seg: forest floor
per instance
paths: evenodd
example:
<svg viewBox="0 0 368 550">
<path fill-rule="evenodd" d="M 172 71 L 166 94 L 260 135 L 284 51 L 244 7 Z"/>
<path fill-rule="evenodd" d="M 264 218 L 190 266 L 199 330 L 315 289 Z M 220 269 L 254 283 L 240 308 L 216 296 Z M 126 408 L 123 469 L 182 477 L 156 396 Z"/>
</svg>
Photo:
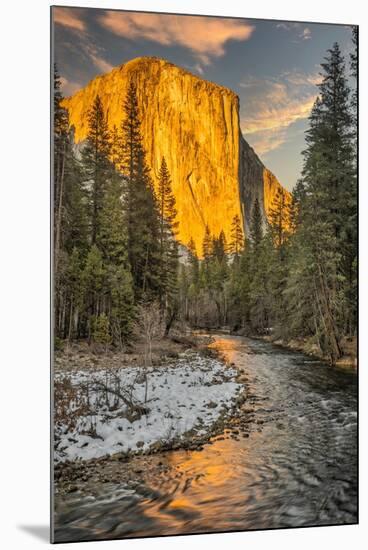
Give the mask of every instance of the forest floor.
<svg viewBox="0 0 368 550">
<path fill-rule="evenodd" d="M 138 345 L 128 353 L 93 353 L 86 343 L 76 344 L 55 354 L 54 381 L 55 386 L 54 447 L 56 493 L 66 493 L 86 488 L 90 483 L 118 481 L 132 484 L 142 482 L 142 477 L 149 475 L 150 467 L 160 468 L 160 456 L 175 449 L 201 450 L 206 442 L 230 429 L 231 437 L 237 438 L 241 433 L 248 438 L 249 418 L 253 411 L 246 408 L 246 379 L 231 364 L 227 364 L 209 348 L 210 338 L 196 335 L 156 341 L 152 350 L 152 366 L 144 367 L 144 349 Z"/>
</svg>

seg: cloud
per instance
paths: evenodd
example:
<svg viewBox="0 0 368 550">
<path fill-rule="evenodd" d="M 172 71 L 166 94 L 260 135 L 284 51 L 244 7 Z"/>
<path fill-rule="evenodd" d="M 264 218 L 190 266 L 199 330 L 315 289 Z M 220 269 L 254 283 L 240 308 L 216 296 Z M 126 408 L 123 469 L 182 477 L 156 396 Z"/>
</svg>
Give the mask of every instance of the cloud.
<svg viewBox="0 0 368 550">
<path fill-rule="evenodd" d="M 281 29 L 287 31 L 295 31 L 299 34 L 297 34 L 297 38 L 299 38 L 303 40 L 308 40 L 312 38 L 312 33 L 309 27 L 306 27 L 302 28 L 302 24 L 297 22 L 281 22 L 276 24 L 276 29 Z"/>
<path fill-rule="evenodd" d="M 257 135 L 253 135 L 251 139 L 247 138 L 251 145 L 259 156 L 261 157 L 283 145 L 287 140 L 287 134 L 285 130 L 281 131 L 277 130 L 270 130 L 266 132 L 261 132 Z"/>
<path fill-rule="evenodd" d="M 295 100 L 284 105 L 277 104 L 275 105 L 270 105 L 266 101 L 260 106 L 264 107 L 244 122 L 244 126 L 243 130 L 247 135 L 267 131 L 273 131 L 288 127 L 295 122 L 299 120 L 308 118 L 315 100 L 316 96 L 313 95 L 301 101 Z M 272 98 L 268 99 L 272 101 Z"/>
<path fill-rule="evenodd" d="M 80 17 L 78 10 L 73 9 L 69 8 L 55 7 L 53 10 L 53 19 L 55 23 L 76 31 L 84 32 L 86 28 L 84 21 Z"/>
<path fill-rule="evenodd" d="M 288 28 L 287 24 L 285 23 L 277 23 L 276 26 L 276 28 L 280 29 L 284 29 L 287 30 Z"/>
<path fill-rule="evenodd" d="M 308 118 L 318 93 L 317 86 L 319 75 L 304 73 L 296 71 L 291 71 L 282 74 L 279 78 L 258 79 L 254 77 L 249 77 L 244 81 L 240 83 L 240 87 L 245 89 L 246 93 L 241 98 L 242 111 L 241 116 L 241 128 L 247 139 L 260 155 L 264 155 L 285 143 L 289 137 L 292 126 L 297 122 Z"/>
<path fill-rule="evenodd" d="M 302 32 L 299 36 L 304 40 L 312 39 L 311 38 L 311 30 L 307 27 L 305 27 Z"/>
<path fill-rule="evenodd" d="M 292 29 L 300 28 L 300 23 L 296 22 L 280 22 L 276 24 L 276 28 L 281 29 L 287 31 L 294 30 Z"/>
<path fill-rule="evenodd" d="M 55 7 L 54 10 L 54 23 L 68 28 L 69 30 L 76 31 L 79 39 L 79 47 L 102 73 L 111 71 L 113 67 L 108 61 L 106 61 L 102 55 L 102 48 L 97 47 L 94 43 L 93 39 L 87 30 L 86 24 L 82 19 L 79 10 L 68 8 Z"/>
<path fill-rule="evenodd" d="M 204 70 L 200 63 L 196 63 L 193 68 L 193 70 L 197 72 L 201 75 L 205 74 L 204 73 Z"/>
<path fill-rule="evenodd" d="M 114 67 L 114 66 L 102 58 L 95 55 L 91 55 L 91 58 L 95 65 L 102 73 L 106 73 L 111 71 Z"/>
<path fill-rule="evenodd" d="M 86 53 L 91 60 L 98 69 L 103 73 L 109 72 L 113 69 L 113 65 L 112 65 L 102 57 L 101 53 L 101 49 L 100 49 L 94 44 L 88 41 L 84 41 L 83 47 Z"/>
<path fill-rule="evenodd" d="M 297 102 L 281 109 L 280 108 L 270 109 L 258 114 L 258 116 L 250 120 L 246 120 L 242 125 L 242 130 L 246 137 L 259 155 L 264 155 L 284 144 L 288 140 L 290 127 L 297 121 L 308 118 L 315 100 L 315 96 L 312 96 L 301 103 Z"/>
<path fill-rule="evenodd" d="M 142 39 L 150 40 L 166 46 L 176 44 L 189 49 L 204 64 L 210 64 L 210 57 L 219 57 L 225 55 L 225 45 L 230 40 L 244 41 L 250 39 L 255 27 L 239 20 L 231 19 L 223 19 L 194 16 L 183 16 L 164 14 L 132 13 L 123 13 L 107 11 L 99 19 L 100 24 L 106 29 L 119 36 L 133 40 Z"/>
<path fill-rule="evenodd" d="M 292 71 L 283 72 L 282 77 L 289 83 L 298 86 L 303 86 L 307 85 L 316 86 L 321 83 L 322 79 L 321 74 L 317 71 L 314 73 L 305 73 L 294 70 Z"/>
</svg>

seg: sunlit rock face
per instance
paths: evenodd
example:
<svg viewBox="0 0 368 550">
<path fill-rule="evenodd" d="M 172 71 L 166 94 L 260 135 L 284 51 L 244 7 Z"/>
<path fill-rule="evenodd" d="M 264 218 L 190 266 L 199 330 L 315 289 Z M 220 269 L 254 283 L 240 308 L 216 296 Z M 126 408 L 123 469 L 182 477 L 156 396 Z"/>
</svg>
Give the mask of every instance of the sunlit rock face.
<svg viewBox="0 0 368 550">
<path fill-rule="evenodd" d="M 71 97 L 64 100 L 64 106 L 68 109 L 71 123 L 75 128 L 75 140 L 77 144 L 85 139 L 88 131 L 88 111 L 98 93 L 105 110 L 110 128 L 119 127 L 124 116 L 123 106 L 128 86 L 131 80 L 135 83 L 138 97 L 144 144 L 153 179 L 156 184 L 162 157 L 165 157 L 172 179 L 172 186 L 176 201 L 179 225 L 178 238 L 185 245 L 192 236 L 200 255 L 206 223 L 216 237 L 222 229 L 230 241 L 231 223 L 236 214 L 242 215 L 246 234 L 249 229 L 250 216 L 255 197 L 258 197 L 263 212 L 267 213 L 271 201 L 280 185 L 276 178 L 266 169 L 242 136 L 239 124 L 239 101 L 235 93 L 228 89 L 202 79 L 164 60 L 146 57 L 135 59 L 93 80 L 84 88 Z"/>
<path fill-rule="evenodd" d="M 286 190 L 282 186 L 272 172 L 265 167 L 256 154 L 246 141 L 241 134 L 240 140 L 239 178 L 240 200 L 242 209 L 245 234 L 249 236 L 253 205 L 257 198 L 263 215 L 265 225 L 268 216 L 271 210 L 275 205 L 276 196 L 283 191 L 286 205 L 291 204 L 291 194 Z"/>
</svg>

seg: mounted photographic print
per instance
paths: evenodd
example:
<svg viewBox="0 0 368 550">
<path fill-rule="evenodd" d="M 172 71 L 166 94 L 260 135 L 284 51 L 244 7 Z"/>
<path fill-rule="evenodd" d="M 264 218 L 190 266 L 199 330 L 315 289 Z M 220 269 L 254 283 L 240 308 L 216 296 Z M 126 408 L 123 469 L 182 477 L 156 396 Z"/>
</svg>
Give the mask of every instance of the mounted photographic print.
<svg viewBox="0 0 368 550">
<path fill-rule="evenodd" d="M 81 8 L 52 7 L 52 190 L 53 292 L 52 415 L 52 542 L 67 542 L 349 524 L 357 524 L 357 114 L 358 30 L 357 26 Z"/>
</svg>

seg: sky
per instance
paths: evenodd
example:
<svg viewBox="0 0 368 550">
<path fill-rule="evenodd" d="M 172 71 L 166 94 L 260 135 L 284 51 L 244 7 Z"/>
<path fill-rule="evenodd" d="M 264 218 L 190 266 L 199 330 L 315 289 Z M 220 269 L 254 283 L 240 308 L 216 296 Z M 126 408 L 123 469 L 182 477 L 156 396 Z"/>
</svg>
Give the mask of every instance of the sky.
<svg viewBox="0 0 368 550">
<path fill-rule="evenodd" d="M 75 8 L 55 7 L 53 11 L 53 35 L 54 57 L 61 76 L 64 96 L 71 95 L 99 74 L 103 74 L 135 57 L 158 56 L 189 70 L 202 78 L 232 89 L 240 98 L 240 124 L 243 135 L 264 163 L 287 189 L 291 190 L 300 176 L 302 165 L 302 152 L 305 147 L 304 133 L 308 126 L 308 117 L 318 93 L 317 83 L 321 80 L 320 65 L 332 43 L 338 42 L 348 65 L 351 48 L 351 26 L 235 18 L 227 18 Z"/>
</svg>

